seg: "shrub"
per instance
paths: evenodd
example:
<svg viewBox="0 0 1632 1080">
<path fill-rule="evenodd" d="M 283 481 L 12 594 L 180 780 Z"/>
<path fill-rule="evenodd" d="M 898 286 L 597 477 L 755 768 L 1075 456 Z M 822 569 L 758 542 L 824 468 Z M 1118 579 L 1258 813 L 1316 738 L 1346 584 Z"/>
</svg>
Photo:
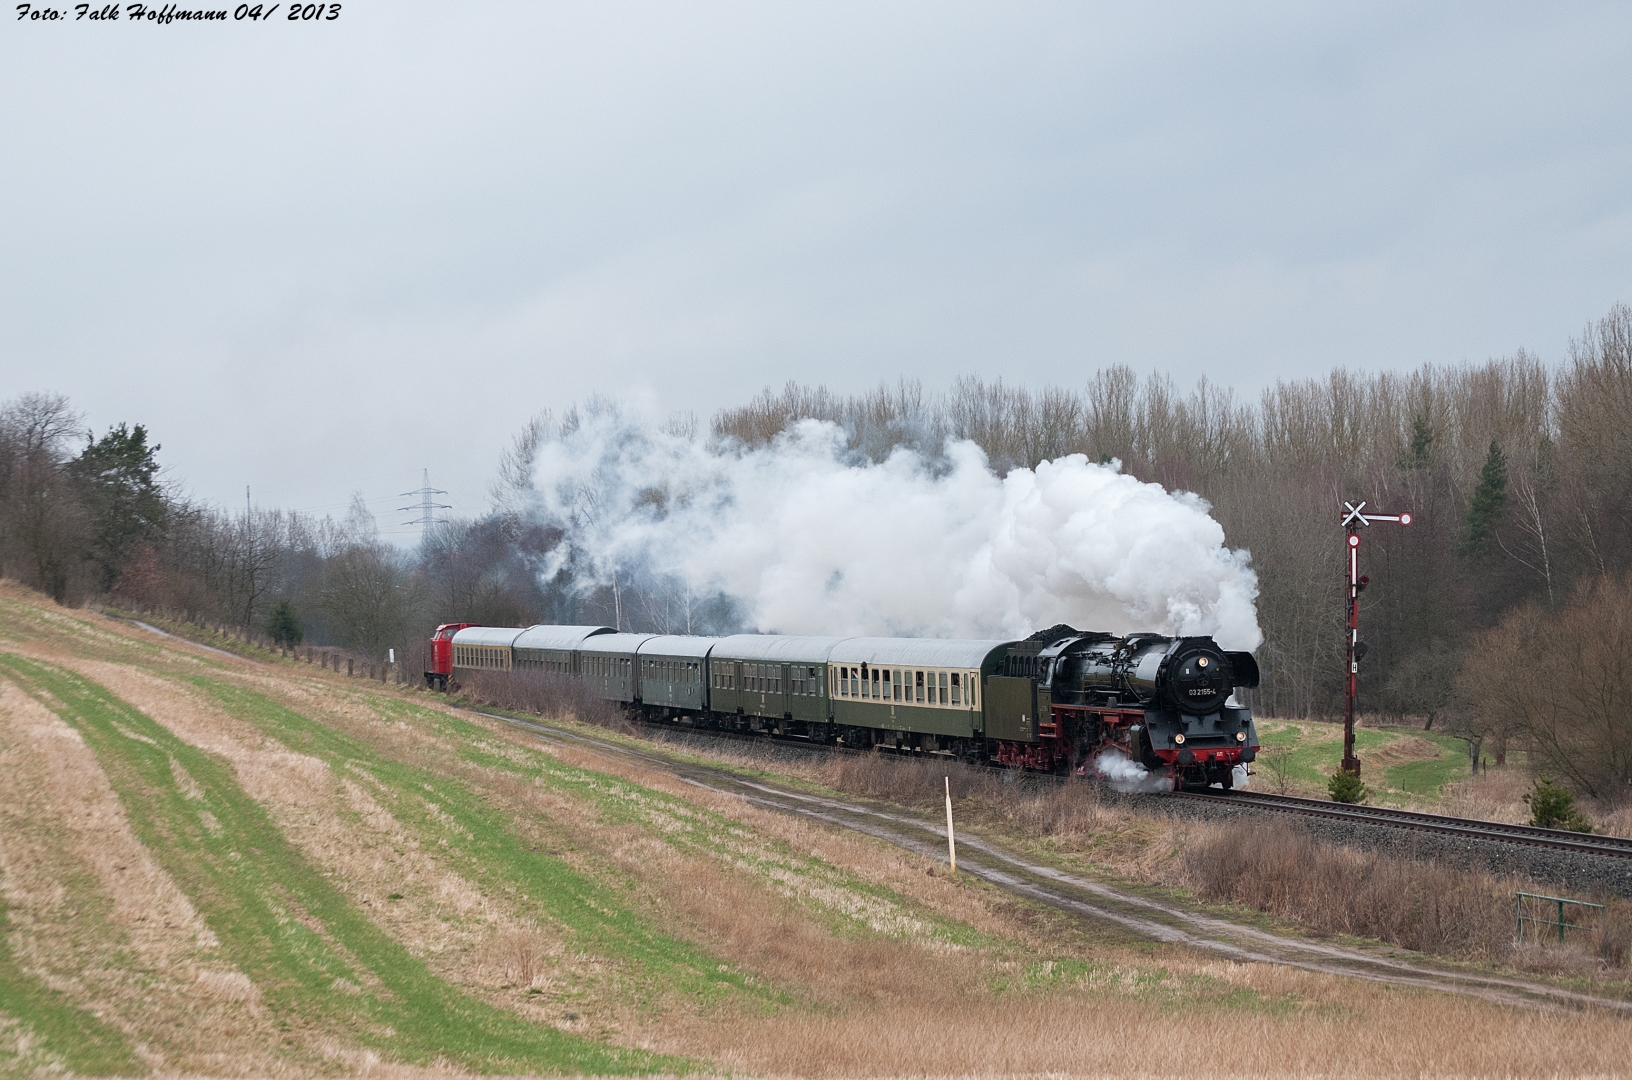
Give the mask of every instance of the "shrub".
<svg viewBox="0 0 1632 1080">
<path fill-rule="evenodd" d="M 1551 777 L 1541 777 L 1534 781 L 1532 792 L 1522 798 L 1530 806 L 1532 813 L 1531 825 L 1542 828 L 1561 829 L 1585 833 L 1592 833 L 1592 826 L 1583 813 L 1575 807 L 1573 794 L 1566 788 L 1555 783 Z"/>
<path fill-rule="evenodd" d="M 1365 802 L 1371 793 L 1358 774 L 1340 770 L 1329 779 L 1328 789 L 1331 800 L 1339 803 L 1356 804 Z"/>
</svg>

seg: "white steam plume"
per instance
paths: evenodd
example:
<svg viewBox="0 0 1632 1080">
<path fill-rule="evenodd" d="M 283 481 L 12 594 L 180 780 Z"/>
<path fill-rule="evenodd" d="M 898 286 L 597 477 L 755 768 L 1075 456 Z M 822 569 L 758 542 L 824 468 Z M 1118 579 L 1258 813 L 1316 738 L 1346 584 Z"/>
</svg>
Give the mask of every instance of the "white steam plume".
<svg viewBox="0 0 1632 1080">
<path fill-rule="evenodd" d="M 1212 635 L 1226 648 L 1253 649 L 1263 640 L 1255 616 L 1256 578 L 1247 552 L 1229 550 L 1205 500 L 1188 493 L 1171 493 L 1075 455 L 997 477 L 973 442 L 950 442 L 940 462 L 902 448 L 881 463 L 847 461 L 841 429 L 826 422 L 803 420 L 764 448 L 720 450 L 693 436 L 633 421 L 614 408 L 585 415 L 576 430 L 537 447 L 534 485 L 542 517 L 568 530 L 558 569 L 569 559 L 604 585 L 614 572 L 634 569 L 677 580 L 697 595 L 727 594 L 739 603 L 750 625 L 768 633 L 1009 638 L 1060 622 L 1101 631 Z"/>
<path fill-rule="evenodd" d="M 1128 793 L 1143 793 L 1166 792 L 1174 789 L 1174 779 L 1170 773 L 1153 774 L 1141 764 L 1132 760 L 1122 751 L 1115 747 L 1110 747 L 1100 753 L 1095 759 L 1095 770 L 1117 791 Z"/>
</svg>

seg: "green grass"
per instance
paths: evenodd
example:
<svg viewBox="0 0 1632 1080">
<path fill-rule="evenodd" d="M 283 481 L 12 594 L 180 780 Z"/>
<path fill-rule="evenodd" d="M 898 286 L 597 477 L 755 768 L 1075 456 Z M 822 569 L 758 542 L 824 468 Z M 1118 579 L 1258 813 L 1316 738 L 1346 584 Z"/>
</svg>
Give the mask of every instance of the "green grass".
<svg viewBox="0 0 1632 1080">
<path fill-rule="evenodd" d="M 686 801 L 607 774 L 566 764 L 549 754 L 505 744 L 479 723 L 395 697 L 358 691 L 381 718 L 428 729 L 456 744 L 464 764 L 526 780 L 590 806 L 603 823 L 631 825 L 681 853 L 709 856 L 756 875 L 818 916 L 828 929 L 845 936 L 921 934 L 946 944 L 972 946 L 991 944 L 990 938 L 964 924 L 936 915 L 887 888 L 865 881 L 820 858 L 796 852 L 784 842 L 759 837 L 723 816 Z M 529 896 L 569 897 L 572 893 L 539 881 L 540 868 L 558 862 L 537 854 L 463 784 L 384 759 L 367 744 L 250 691 L 202 677 L 192 681 L 233 714 L 252 721 L 293 749 L 322 757 L 333 766 L 363 767 L 392 790 L 417 792 L 433 786 L 437 805 L 456 822 L 449 844 L 456 857 L 479 842 L 478 863 Z M 548 915 L 597 950 L 627 958 L 645 972 L 706 1001 L 725 989 L 748 990 L 777 1003 L 785 999 L 745 980 L 721 961 L 648 929 L 630 933 L 622 903 L 610 889 L 588 894 L 593 885 L 585 878 L 574 887 L 586 902 L 548 907 Z M 401 817 L 424 815 L 397 799 L 391 809 Z M 610 925 L 601 913 L 619 911 L 619 925 Z"/>
<path fill-rule="evenodd" d="M 1454 752 L 1443 752 L 1439 759 L 1417 761 L 1387 768 L 1384 773 L 1384 782 L 1388 788 L 1421 796 L 1430 799 L 1437 799 L 1445 785 L 1459 779 L 1466 779 L 1468 772 L 1466 757 Z"/>
<path fill-rule="evenodd" d="M 338 1036 L 409 1063 L 447 1062 L 485 1071 L 536 1071 L 604 1074 L 683 1070 L 684 1062 L 639 1051 L 612 1048 L 532 1023 L 476 1000 L 443 981 L 356 908 L 288 840 L 263 809 L 242 791 L 225 761 L 192 746 L 100 686 L 71 672 L 9 654 L 0 654 L 0 670 L 78 730 L 112 783 L 135 833 L 188 897 L 220 943 L 220 954 L 256 983 L 264 1004 L 286 1031 Z M 183 772 L 203 795 L 188 797 L 177 769 Z"/>
<path fill-rule="evenodd" d="M 233 716 L 251 723 L 295 751 L 322 759 L 335 771 L 360 771 L 375 780 L 370 791 L 398 820 L 437 847 L 441 857 L 468 878 L 509 888 L 571 936 L 578 948 L 625 964 L 624 990 L 642 1004 L 663 989 L 710 1003 L 737 992 L 764 997 L 767 992 L 717 957 L 665 933 L 631 910 L 615 887 L 574 870 L 565 859 L 533 849 L 535 843 L 515 831 L 506 816 L 490 806 L 465 783 L 424 768 L 389 759 L 363 741 L 310 718 L 256 692 L 204 677 L 188 680 Z M 497 760 L 479 750 L 467 749 L 464 756 L 475 765 Z M 518 776 L 538 775 L 540 771 L 516 768 Z M 473 735 L 489 734 L 473 725 Z"/>
<path fill-rule="evenodd" d="M 8 1060 L 0 1051 L 0 1073 L 12 1071 L 50 1071 L 47 1064 L 53 1060 L 72 1073 L 92 1076 L 141 1075 L 148 1071 L 136 1056 L 122 1034 L 74 1004 L 65 994 L 48 988 L 21 968 L 13 955 L 7 932 L 8 919 L 4 902 L 0 900 L 0 1019 L 8 1018 L 26 1028 L 29 1034 L 42 1044 L 20 1059 Z"/>
<path fill-rule="evenodd" d="M 1367 756 L 1408 735 L 1424 738 L 1438 747 L 1439 757 L 1395 765 L 1379 771 L 1368 771 L 1365 779 L 1382 793 L 1410 794 L 1428 800 L 1436 800 L 1446 784 L 1468 777 L 1465 745 L 1459 740 L 1432 732 L 1402 732 L 1362 728 L 1355 730 L 1356 752 L 1364 764 Z M 1285 750 L 1289 780 L 1324 794 L 1330 772 L 1342 756 L 1342 727 L 1309 721 L 1294 722 L 1259 720 L 1261 744 L 1267 749 Z M 1260 788 L 1271 782 L 1267 763 L 1256 768 Z"/>
</svg>

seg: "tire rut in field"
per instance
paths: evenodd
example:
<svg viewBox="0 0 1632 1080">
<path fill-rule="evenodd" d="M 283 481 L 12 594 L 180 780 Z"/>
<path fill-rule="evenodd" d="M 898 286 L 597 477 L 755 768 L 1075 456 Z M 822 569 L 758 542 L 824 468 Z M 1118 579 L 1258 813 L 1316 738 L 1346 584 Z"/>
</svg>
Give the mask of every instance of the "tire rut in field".
<svg viewBox="0 0 1632 1080">
<path fill-rule="evenodd" d="M 1279 934 L 1124 891 L 1021 857 L 989 841 L 959 831 L 959 868 L 997 887 L 1070 914 L 1105 921 L 1146 939 L 1195 948 L 1239 961 L 1284 965 L 1321 973 L 1468 996 L 1519 1008 L 1553 1010 L 1596 1006 L 1632 1014 L 1632 1002 L 1589 995 L 1529 981 L 1459 972 L 1347 947 Z M 848 801 L 807 794 L 744 778 L 726 769 L 685 762 L 544 724 L 482 713 L 490 718 L 519 726 L 543 739 L 582 744 L 671 773 L 686 782 L 716 793 L 735 796 L 763 808 L 816 820 L 873 837 L 932 859 L 944 861 L 945 825 Z"/>
</svg>

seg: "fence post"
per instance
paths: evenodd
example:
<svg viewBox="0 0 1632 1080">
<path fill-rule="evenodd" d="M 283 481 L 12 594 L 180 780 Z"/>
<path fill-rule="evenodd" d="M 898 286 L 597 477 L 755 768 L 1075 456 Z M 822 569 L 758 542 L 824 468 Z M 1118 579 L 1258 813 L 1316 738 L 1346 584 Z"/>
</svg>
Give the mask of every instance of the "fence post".
<svg viewBox="0 0 1632 1080">
<path fill-rule="evenodd" d="M 354 658 L 347 658 L 346 666 L 348 677 L 352 677 L 354 674 Z"/>
</svg>

